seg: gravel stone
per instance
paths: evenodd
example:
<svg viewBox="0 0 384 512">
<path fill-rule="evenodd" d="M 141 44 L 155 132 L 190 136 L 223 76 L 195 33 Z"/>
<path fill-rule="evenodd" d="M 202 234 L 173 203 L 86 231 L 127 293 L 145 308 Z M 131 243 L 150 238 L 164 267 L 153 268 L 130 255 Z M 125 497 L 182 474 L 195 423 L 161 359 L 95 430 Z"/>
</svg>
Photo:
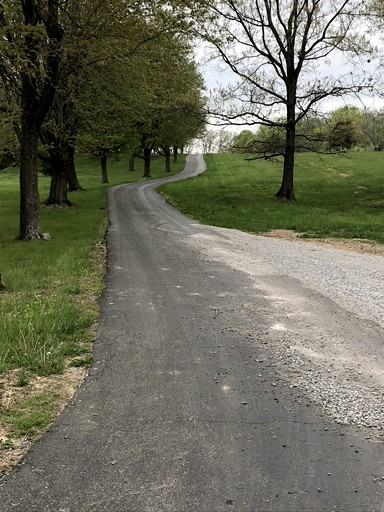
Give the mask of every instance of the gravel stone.
<svg viewBox="0 0 384 512">
<path fill-rule="evenodd" d="M 304 395 L 321 406 L 338 423 L 368 428 L 378 436 L 384 439 L 384 256 L 365 254 L 294 240 L 287 240 L 250 234 L 231 229 L 206 227 L 203 232 L 185 238 L 187 244 L 194 247 L 203 259 L 220 262 L 248 274 L 255 291 L 263 294 L 267 304 L 264 313 L 271 323 L 262 341 L 253 315 L 255 307 L 251 302 L 240 305 L 245 314 L 244 334 L 251 344 L 263 345 L 277 364 L 276 368 L 291 387 L 302 390 Z M 225 315 L 224 300 L 220 310 Z"/>
</svg>

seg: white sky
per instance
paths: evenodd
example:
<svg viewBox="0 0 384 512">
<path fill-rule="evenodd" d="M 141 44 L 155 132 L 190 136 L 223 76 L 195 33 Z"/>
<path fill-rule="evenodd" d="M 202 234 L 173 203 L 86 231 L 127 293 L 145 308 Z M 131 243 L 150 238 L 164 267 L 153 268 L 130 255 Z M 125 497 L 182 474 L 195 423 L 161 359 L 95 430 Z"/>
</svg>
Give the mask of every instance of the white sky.
<svg viewBox="0 0 384 512">
<path fill-rule="evenodd" d="M 196 60 L 203 75 L 205 80 L 208 95 L 213 89 L 231 84 L 237 81 L 238 77 L 232 72 L 219 57 L 215 60 L 209 59 L 209 54 L 212 52 L 206 44 L 202 43 L 195 48 Z M 366 108 L 372 110 L 384 108 L 384 100 L 377 97 L 362 97 L 359 99 L 355 97 L 345 97 L 341 98 L 330 98 L 325 101 L 321 111 L 325 114 L 331 112 L 336 109 L 348 105 L 353 105 L 362 109 Z M 320 63 L 316 71 L 320 74 L 329 75 L 332 69 L 343 70 L 344 73 L 350 67 L 348 61 L 341 56 L 337 58 L 335 55 L 330 63 Z M 246 126 L 228 126 L 228 131 L 239 132 L 248 128 Z M 370 65 L 378 66 L 377 64 L 371 63 Z M 253 130 L 252 125 L 249 129 Z"/>
</svg>

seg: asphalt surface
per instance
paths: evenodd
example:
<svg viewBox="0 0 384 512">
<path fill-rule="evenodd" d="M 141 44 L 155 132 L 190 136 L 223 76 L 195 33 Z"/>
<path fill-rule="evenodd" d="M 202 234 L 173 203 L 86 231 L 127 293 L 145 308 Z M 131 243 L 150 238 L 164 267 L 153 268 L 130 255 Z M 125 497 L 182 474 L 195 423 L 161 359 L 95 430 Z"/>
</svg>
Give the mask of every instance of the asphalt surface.
<svg viewBox="0 0 384 512">
<path fill-rule="evenodd" d="M 77 512 L 214 512 L 315 511 L 384 512 L 384 444 L 366 438 L 366 433 L 334 423 L 297 388 L 289 386 L 268 349 L 269 314 L 277 315 L 263 294 L 250 283 L 247 273 L 199 257 L 199 252 L 183 242 L 193 234 L 208 229 L 180 215 L 151 190 L 159 182 L 146 182 L 113 188 L 110 192 L 110 227 L 108 235 L 108 269 L 92 370 L 73 400 L 46 434 L 0 485 L 0 511 Z M 201 157 L 191 156 L 180 179 L 204 170 Z M 245 309 L 241 307 L 245 299 L 255 307 Z M 247 329 L 251 322 L 253 327 L 251 338 Z"/>
</svg>

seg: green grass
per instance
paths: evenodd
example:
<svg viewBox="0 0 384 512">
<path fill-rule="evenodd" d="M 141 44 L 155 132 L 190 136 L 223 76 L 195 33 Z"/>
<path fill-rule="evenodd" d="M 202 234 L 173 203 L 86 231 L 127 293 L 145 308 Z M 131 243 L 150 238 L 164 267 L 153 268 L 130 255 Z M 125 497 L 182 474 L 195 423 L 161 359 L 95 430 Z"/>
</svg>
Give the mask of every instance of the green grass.
<svg viewBox="0 0 384 512">
<path fill-rule="evenodd" d="M 102 269 L 98 269 L 95 260 L 90 256 L 96 243 L 103 240 L 106 224 L 107 190 L 109 186 L 142 179 L 142 162 L 137 159 L 137 170 L 128 174 L 126 158 L 109 161 L 110 185 L 100 185 L 100 173 L 97 160 L 84 156 L 77 158 L 79 181 L 86 190 L 69 194 L 74 207 L 68 208 L 41 208 L 41 230 L 52 234 L 49 241 L 20 242 L 16 240 L 18 229 L 18 169 L 10 169 L 0 173 L 0 271 L 7 290 L 0 293 L 0 314 L 3 322 L 0 331 L 0 371 L 13 368 L 23 368 L 41 375 L 62 372 L 66 357 L 79 355 L 73 347 L 78 343 L 89 342 L 92 337 L 91 327 L 96 318 L 97 306 L 92 297 L 98 296 L 102 288 Z M 153 177 L 164 176 L 163 158 L 153 157 Z M 50 178 L 40 176 L 40 195 L 42 200 L 48 195 Z M 174 172 L 182 170 L 183 158 L 174 168 Z"/>
<path fill-rule="evenodd" d="M 77 159 L 78 178 L 84 190 L 70 194 L 69 198 L 74 206 L 70 208 L 41 208 L 41 230 L 51 234 L 51 240 L 23 242 L 17 240 L 19 211 L 18 170 L 13 168 L 0 172 L 0 273 L 7 289 L 0 292 L 0 400 L 5 388 L 1 383 L 1 374 L 13 370 L 18 378 L 14 386 L 22 386 L 28 398 L 29 380 L 35 376 L 47 376 L 60 373 L 67 367 L 86 366 L 91 365 L 91 350 L 98 313 L 98 298 L 103 288 L 104 260 L 103 240 L 107 224 L 107 193 L 109 186 L 142 179 L 143 169 L 142 160 L 136 159 L 136 172 L 127 172 L 127 157 L 109 161 L 109 184 L 101 185 L 101 175 L 97 159 L 81 155 Z M 13 435 L 22 435 L 44 427 L 50 422 L 57 407 L 56 395 L 44 396 L 39 400 L 24 404 L 26 411 L 8 404 L 3 411 L 0 403 L 0 425 L 8 425 L 10 436 L 5 445 L 11 447 Z M 153 157 L 152 178 L 165 176 L 163 158 Z M 40 197 L 42 201 L 48 196 L 50 179 L 44 176 L 39 176 Z M 180 157 L 178 164 L 173 164 L 172 174 L 181 171 L 184 165 L 184 158 Z"/>
<path fill-rule="evenodd" d="M 54 405 L 58 403 L 60 399 L 59 394 L 54 392 L 44 392 L 25 398 L 22 402 L 17 404 L 17 408 L 11 408 L 1 415 L 5 424 L 9 426 L 9 433 L 8 442 L 15 436 L 31 436 L 41 429 L 48 427 L 54 417 Z"/>
<path fill-rule="evenodd" d="M 282 171 L 282 162 L 258 161 L 246 161 L 242 155 L 206 155 L 207 172 L 195 179 L 164 185 L 159 189 L 170 202 L 178 207 L 186 214 L 206 224 L 232 228 L 250 232 L 261 233 L 276 229 L 292 230 L 310 237 L 360 238 L 384 243 L 384 152 L 353 152 L 344 156 L 332 155 L 298 154 L 296 159 L 295 178 L 295 190 L 297 201 L 283 203 L 274 199 L 274 195 L 279 189 Z"/>
</svg>

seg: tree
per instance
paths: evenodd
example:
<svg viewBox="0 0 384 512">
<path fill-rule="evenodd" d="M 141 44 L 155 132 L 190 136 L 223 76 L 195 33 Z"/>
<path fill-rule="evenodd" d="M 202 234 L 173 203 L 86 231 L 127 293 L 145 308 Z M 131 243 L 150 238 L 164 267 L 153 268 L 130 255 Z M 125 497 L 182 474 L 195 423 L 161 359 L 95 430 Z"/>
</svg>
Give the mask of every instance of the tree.
<svg viewBox="0 0 384 512">
<path fill-rule="evenodd" d="M 0 25 L 2 32 L 4 51 L 1 64 L 3 81 L 7 87 L 11 81 L 12 72 L 18 74 L 20 81 L 20 103 L 21 117 L 19 130 L 20 140 L 20 227 L 19 238 L 24 241 L 43 237 L 40 230 L 38 179 L 37 169 L 38 149 L 38 134 L 44 120 L 54 100 L 55 90 L 58 80 L 63 34 L 63 30 L 59 20 L 59 6 L 63 3 L 58 0 L 41 1 L 37 0 L 25 0 L 16 6 L 14 2 L 4 2 L 0 4 Z M 11 62 L 11 71 L 7 70 L 6 62 Z"/>
<path fill-rule="evenodd" d="M 307 116 L 314 113 L 317 105 L 325 99 L 359 91 L 372 86 L 372 78 L 366 73 L 357 71 L 340 73 L 339 66 L 337 74 L 327 73 L 324 65 L 319 76 L 319 66 L 332 56 L 335 60 L 340 57 L 341 52 L 348 53 L 351 57 L 371 51 L 368 42 L 354 32 L 363 3 L 358 0 L 336 0 L 332 2 L 317 0 L 242 0 L 222 0 L 212 4 L 212 14 L 216 16 L 215 31 L 206 29 L 205 36 L 215 47 L 219 56 L 240 79 L 238 83 L 221 90 L 221 101 L 213 110 L 222 120 L 236 124 L 259 124 L 267 126 L 282 126 L 285 134 L 284 147 L 282 153 L 284 159 L 282 183 L 275 197 L 285 200 L 294 200 L 294 161 L 296 146 L 296 132 L 298 123 Z"/>
<path fill-rule="evenodd" d="M 40 138 L 45 145 L 48 156 L 43 158 L 51 176 L 50 194 L 44 204 L 64 206 L 70 205 L 66 191 L 81 189 L 76 173 L 74 161 L 74 153 L 79 127 L 82 127 L 82 145 L 101 160 L 102 183 L 108 183 L 107 159 L 110 154 L 120 149 L 123 145 L 121 129 L 118 134 L 118 117 L 123 115 L 123 101 L 128 99 L 122 97 L 126 88 L 119 76 L 123 75 L 126 82 L 130 80 L 124 65 L 129 57 L 142 42 L 154 36 L 159 28 L 145 30 L 145 23 L 142 19 L 142 6 L 118 0 L 106 3 L 101 2 L 96 5 L 90 0 L 79 2 L 73 0 L 67 3 L 66 16 L 62 21 L 65 25 L 65 45 L 60 68 L 60 78 L 56 91 L 56 97 L 46 122 L 40 132 Z M 118 114 L 116 114 L 116 97 L 119 101 Z M 118 62 L 120 67 L 119 74 L 116 70 Z M 84 127 L 88 130 L 85 134 Z"/>
<path fill-rule="evenodd" d="M 363 139 L 363 134 L 360 126 L 363 118 L 363 114 L 357 107 L 351 106 L 346 106 L 333 111 L 329 120 L 328 144 L 330 149 L 337 150 L 350 150 L 354 146 L 360 143 Z"/>
<path fill-rule="evenodd" d="M 205 101 L 202 96 L 202 92 L 204 88 L 203 80 L 194 63 L 188 55 L 180 60 L 177 66 L 176 81 L 172 81 L 172 85 L 167 88 L 167 94 L 163 96 L 163 108 L 157 112 L 157 135 L 160 148 L 165 157 L 165 168 L 166 172 L 170 172 L 170 157 L 172 148 L 176 157 L 178 148 L 183 148 L 201 133 L 205 126 Z"/>
<path fill-rule="evenodd" d="M 254 153 L 254 145 L 256 138 L 255 134 L 250 130 L 242 130 L 241 132 L 233 137 L 232 144 L 232 151 L 240 153 Z"/>
<path fill-rule="evenodd" d="M 328 152 L 327 139 L 328 134 L 325 115 L 309 115 L 303 118 L 298 122 L 296 132 L 296 152 L 303 152 L 310 151 L 320 153 L 324 153 Z"/>
<path fill-rule="evenodd" d="M 362 129 L 365 145 L 365 146 L 376 151 L 383 151 L 384 147 L 384 110 L 382 109 L 378 111 L 365 111 L 362 119 L 360 125 L 361 131 Z"/>
<path fill-rule="evenodd" d="M 219 153 L 228 153 L 232 152 L 232 145 L 234 137 L 234 133 L 230 131 L 223 129 L 218 132 L 218 149 Z"/>
<path fill-rule="evenodd" d="M 283 155 L 285 150 L 285 135 L 284 131 L 285 123 L 285 119 L 276 119 L 273 125 L 261 125 L 258 129 L 254 137 L 253 148 L 253 152 L 256 153 L 264 158 L 271 158 Z"/>
<path fill-rule="evenodd" d="M 133 139 L 138 140 L 142 158 L 144 159 L 144 177 L 150 177 L 150 165 L 152 152 L 157 151 L 165 156 L 166 172 L 170 172 L 170 161 L 171 149 L 184 147 L 190 140 L 197 136 L 205 121 L 203 92 L 204 82 L 191 56 L 190 44 L 186 37 L 167 33 L 158 38 L 155 42 L 150 42 L 142 47 L 135 57 L 138 63 L 134 68 L 142 71 L 136 74 L 136 80 L 133 85 L 136 99 L 136 109 L 130 116 L 132 130 L 130 135 Z"/>
<path fill-rule="evenodd" d="M 217 153 L 228 153 L 233 151 L 233 147 L 234 140 L 238 137 L 242 135 L 240 134 L 236 135 L 232 132 L 230 132 L 224 129 L 218 129 L 212 128 L 204 130 L 200 135 L 199 133 L 198 139 L 201 149 L 204 154 Z M 241 136 L 239 142 L 240 148 L 242 145 Z M 248 131 L 244 131 L 251 134 L 252 132 Z"/>
<path fill-rule="evenodd" d="M 128 72 L 129 68 L 116 61 L 112 60 L 93 65 L 92 69 L 86 70 L 88 78 L 81 89 L 78 99 L 80 119 L 79 123 L 78 144 L 82 151 L 88 152 L 98 158 L 100 162 L 102 183 L 108 183 L 108 174 L 107 161 L 110 156 L 120 151 L 129 145 L 129 117 L 132 113 L 133 98 L 132 81 Z"/>
<path fill-rule="evenodd" d="M 1 94 L 1 89 L 0 92 L 0 170 L 12 165 L 17 165 L 19 158 L 19 145 L 12 123 L 12 116 L 7 101 Z"/>
<path fill-rule="evenodd" d="M 118 59 L 122 57 L 121 48 L 126 52 L 126 45 L 120 43 L 128 40 L 135 43 L 129 51 L 133 52 L 146 40 L 162 33 L 179 31 L 190 32 L 192 18 L 202 15 L 205 0 L 165 0 L 160 2 L 116 0 L 97 2 L 89 0 L 2 0 L 0 4 L 0 77 L 5 92 L 14 106 L 14 123 L 20 142 L 20 239 L 28 240 L 41 238 L 40 225 L 37 163 L 39 134 L 48 144 L 53 180 L 49 202 L 66 202 L 65 193 L 62 186 L 64 182 L 64 146 L 69 138 L 58 130 L 66 127 L 66 114 L 74 105 L 72 94 L 77 89 L 70 87 L 68 92 L 67 85 L 77 74 L 79 67 L 90 66 L 95 62 L 106 61 L 112 57 Z M 68 67 L 66 63 L 74 61 L 67 55 L 79 57 L 77 65 Z M 50 124 L 42 126 L 51 111 Z M 67 149 L 74 151 L 72 141 Z M 71 157 L 71 151 L 67 151 L 66 159 Z"/>
</svg>

